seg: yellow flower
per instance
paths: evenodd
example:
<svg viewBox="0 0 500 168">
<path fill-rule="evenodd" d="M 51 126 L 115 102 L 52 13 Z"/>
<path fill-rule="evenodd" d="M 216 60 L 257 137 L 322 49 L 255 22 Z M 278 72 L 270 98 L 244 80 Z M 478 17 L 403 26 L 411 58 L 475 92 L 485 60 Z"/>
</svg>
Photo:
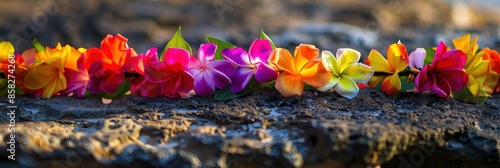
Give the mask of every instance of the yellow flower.
<svg viewBox="0 0 500 168">
<path fill-rule="evenodd" d="M 469 77 L 468 76 L 469 81 L 467 86 L 473 96 L 478 97 L 478 96 L 482 97 L 486 97 L 491 96 L 487 92 L 487 90 L 485 86 L 487 78 L 490 73 L 490 60 L 482 60 L 482 53 L 477 53 L 479 46 L 477 43 L 477 35 L 472 40 L 470 39 L 471 35 L 467 34 L 463 36 L 452 40 L 454 45 L 455 49 L 462 50 L 467 56 L 466 64 L 464 68 Z"/>
<path fill-rule="evenodd" d="M 24 80 L 24 86 L 28 89 L 35 90 L 37 95 L 41 94 L 42 97 L 49 98 L 59 93 L 67 88 L 67 82 L 65 76 L 64 77 L 65 68 L 72 69 L 78 72 L 77 63 L 76 63 L 82 52 L 66 44 L 63 48 L 59 42 L 55 48 L 46 47 L 46 49 L 35 54 L 36 60 L 35 64 L 28 65 L 28 71 L 26 76 Z"/>
</svg>

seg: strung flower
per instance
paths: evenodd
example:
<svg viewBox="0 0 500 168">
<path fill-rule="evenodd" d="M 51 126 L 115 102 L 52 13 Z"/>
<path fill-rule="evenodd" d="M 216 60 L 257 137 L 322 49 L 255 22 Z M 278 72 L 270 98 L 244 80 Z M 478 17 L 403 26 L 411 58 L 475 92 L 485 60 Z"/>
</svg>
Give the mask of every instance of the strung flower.
<svg viewBox="0 0 500 168">
<path fill-rule="evenodd" d="M 272 49 L 270 42 L 267 40 L 254 40 L 249 49 L 249 53 L 240 47 L 234 48 L 230 48 L 222 50 L 221 52 L 224 58 L 237 66 L 235 74 L 231 78 L 232 83 L 230 88 L 231 92 L 236 93 L 240 92 L 246 87 L 253 75 L 256 81 L 261 84 L 275 80 L 277 78 L 277 74 L 276 70 L 271 67 L 267 64 L 268 57 Z"/>
<path fill-rule="evenodd" d="M 415 77 L 417 73 L 418 74 L 423 67 L 424 65 L 424 61 L 426 56 L 426 52 L 425 49 L 421 48 L 417 48 L 417 49 L 410 53 L 409 58 L 409 63 L 410 71 L 413 73 L 409 73 L 406 78 L 406 81 L 410 83 L 411 81 L 412 83 Z"/>
<path fill-rule="evenodd" d="M 1 42 L 0 43 L 0 70 L 4 70 L 4 74 L 6 69 L 7 70 L 8 69 L 9 61 L 9 55 L 10 55 L 14 54 L 15 50 L 13 44 L 7 41 L 3 41 Z"/>
<path fill-rule="evenodd" d="M 63 48 L 59 42 L 55 48 L 46 47 L 46 49 L 35 54 L 36 59 L 36 63 L 28 65 L 28 69 L 26 75 L 24 79 L 24 87 L 30 90 L 35 90 L 36 94 L 46 98 L 50 98 L 54 95 L 56 95 L 63 91 L 67 88 L 67 83 L 66 78 L 64 74 L 66 69 L 70 69 L 77 70 L 76 62 L 79 57 L 82 53 L 76 49 L 66 44 Z"/>
<path fill-rule="evenodd" d="M 301 96 L 304 88 L 304 83 L 312 86 L 316 88 L 322 87 L 329 82 L 331 75 L 321 58 L 317 58 L 319 51 L 315 46 L 306 44 L 301 44 L 296 47 L 293 58 L 288 50 L 281 48 L 276 48 L 270 55 L 269 60 L 280 72 L 276 81 L 275 87 L 284 97 L 297 96 Z"/>
<path fill-rule="evenodd" d="M 463 70 L 466 60 L 466 55 L 460 50 L 455 50 L 447 51 L 447 46 L 441 41 L 437 48 L 433 61 L 430 65 L 425 65 L 418 75 L 415 78 L 414 83 L 418 91 L 422 92 L 430 90 L 437 95 L 443 98 L 447 98 L 450 97 L 451 91 L 458 91 L 467 85 L 468 80 L 468 76 Z"/>
<path fill-rule="evenodd" d="M 336 57 L 329 51 L 323 51 L 322 53 L 323 63 L 328 67 L 331 72 L 331 77 L 327 84 L 317 89 L 324 92 L 333 88 L 335 91 L 344 97 L 351 99 L 355 97 L 358 93 L 359 89 L 356 83 L 366 84 L 373 75 L 375 71 L 374 69 L 361 63 L 358 63 L 361 55 L 359 52 L 353 49 L 346 48 L 344 49 L 339 49 L 337 52 Z"/>
<path fill-rule="evenodd" d="M 230 62 L 226 60 L 218 60 L 214 61 L 214 58 L 217 46 L 214 44 L 209 43 L 201 45 L 198 54 L 198 59 L 192 57 L 187 71 L 194 77 L 194 90 L 196 94 L 200 96 L 204 96 L 212 93 L 215 91 L 215 87 L 221 89 L 225 87 L 232 82 L 230 78 L 235 72 L 234 65 Z"/>
<path fill-rule="evenodd" d="M 81 98 L 85 97 L 85 95 L 87 91 L 89 86 L 90 76 L 88 72 L 91 64 L 94 63 L 89 61 L 93 61 L 95 62 L 99 60 L 90 60 L 89 60 L 87 55 L 83 53 L 77 61 L 77 70 L 70 69 L 66 69 L 66 71 L 65 75 L 67 79 L 68 84 L 68 87 L 65 93 L 66 94 L 73 93 L 73 96 Z"/>
<path fill-rule="evenodd" d="M 93 94 L 98 94 L 103 92 L 107 94 L 112 94 L 118 91 L 118 86 L 125 82 L 125 72 L 136 73 L 142 68 L 139 65 L 139 58 L 134 50 L 128 47 L 127 43 L 128 39 L 119 34 L 115 36 L 111 35 L 106 36 L 101 43 L 101 48 L 92 48 L 87 50 L 85 54 L 89 61 L 84 64 L 89 67 L 88 71 L 90 75 L 89 87 L 88 90 Z"/>
<path fill-rule="evenodd" d="M 374 75 L 368 83 L 370 87 L 375 87 L 382 81 L 381 89 L 385 93 L 389 95 L 393 95 L 401 89 L 401 81 L 398 73 L 404 70 L 409 64 L 409 60 L 407 51 L 404 45 L 398 42 L 390 45 L 387 51 L 387 60 L 376 50 L 371 50 L 365 63 L 365 64 L 374 68 L 375 73 L 379 73 L 383 75 Z"/>
<path fill-rule="evenodd" d="M 179 48 L 168 48 L 165 53 L 163 60 L 159 60 L 156 48 L 152 48 L 145 53 L 140 55 L 143 59 L 144 73 L 144 77 L 141 77 L 132 82 L 131 93 L 149 97 L 165 96 L 171 98 L 189 98 L 194 87 L 194 79 L 187 71 L 189 64 L 190 56 L 189 51 Z"/>
<path fill-rule="evenodd" d="M 485 83 L 488 76 L 490 72 L 490 61 L 482 59 L 481 55 L 477 53 L 479 46 L 477 43 L 477 36 L 470 40 L 470 34 L 467 34 L 459 38 L 453 39 L 452 41 L 455 47 L 455 49 L 463 51 L 466 55 L 466 63 L 464 68 L 466 72 L 469 76 L 468 79 L 469 81 L 467 87 L 472 95 L 476 97 L 487 97 L 490 95 L 486 91 Z"/>
<path fill-rule="evenodd" d="M 493 94 L 495 92 L 500 92 L 500 55 L 497 50 L 493 50 L 489 48 L 485 48 L 480 51 L 482 55 L 482 59 L 485 60 L 489 60 L 490 62 L 490 73 L 487 77 L 486 81 L 485 82 L 485 89 L 489 94 Z"/>
</svg>

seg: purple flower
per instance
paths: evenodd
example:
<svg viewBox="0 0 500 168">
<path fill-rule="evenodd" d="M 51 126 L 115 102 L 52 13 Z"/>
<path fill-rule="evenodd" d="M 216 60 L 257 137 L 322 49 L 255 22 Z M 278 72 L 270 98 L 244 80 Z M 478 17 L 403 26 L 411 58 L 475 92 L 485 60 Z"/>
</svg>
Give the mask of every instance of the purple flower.
<svg viewBox="0 0 500 168">
<path fill-rule="evenodd" d="M 411 53 L 409 57 L 409 67 L 413 69 L 422 69 L 424 65 L 424 61 L 426 56 L 426 52 L 425 49 L 421 48 L 417 48 L 415 51 L 411 52 Z"/>
<path fill-rule="evenodd" d="M 200 96 L 204 96 L 212 93 L 215 91 L 215 87 L 221 89 L 225 87 L 231 83 L 230 77 L 235 73 L 235 69 L 231 62 L 224 60 L 214 60 L 214 56 L 216 51 L 216 45 L 211 43 L 201 44 L 198 54 L 198 59 L 191 57 L 187 71 L 193 76 L 194 80 L 194 90 L 196 94 Z"/>
<path fill-rule="evenodd" d="M 231 88 L 231 92 L 236 93 L 240 92 L 246 87 L 253 75 L 256 81 L 260 84 L 276 80 L 278 73 L 275 69 L 271 67 L 267 64 L 269 55 L 272 49 L 270 42 L 267 40 L 254 40 L 249 49 L 249 53 L 240 47 L 225 49 L 221 51 L 224 58 L 237 66 L 235 74 L 231 78 L 232 83 Z"/>
</svg>

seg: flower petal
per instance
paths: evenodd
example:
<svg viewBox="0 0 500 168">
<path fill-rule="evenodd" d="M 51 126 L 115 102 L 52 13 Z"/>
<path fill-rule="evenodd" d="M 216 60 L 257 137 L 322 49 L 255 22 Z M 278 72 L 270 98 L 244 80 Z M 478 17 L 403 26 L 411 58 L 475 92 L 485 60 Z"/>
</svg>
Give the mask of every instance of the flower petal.
<svg viewBox="0 0 500 168">
<path fill-rule="evenodd" d="M 392 95 L 397 92 L 401 89 L 401 82 L 398 74 L 394 74 L 392 75 L 387 77 L 383 80 L 382 85 L 382 91 L 388 95 Z"/>
<path fill-rule="evenodd" d="M 323 86 L 316 89 L 323 92 L 324 92 L 329 90 L 335 87 L 339 81 L 341 77 L 333 75 L 329 78 L 331 79 Z"/>
<path fill-rule="evenodd" d="M 298 72 L 300 72 L 307 63 L 312 60 L 317 58 L 320 50 L 313 45 L 305 44 L 299 44 L 301 45 L 297 46 L 294 52 L 294 58 L 295 70 Z"/>
<path fill-rule="evenodd" d="M 255 78 L 257 82 L 261 83 L 259 84 L 270 82 L 277 79 L 278 73 L 275 69 L 264 63 L 258 63 L 256 67 L 256 71 L 254 75 Z"/>
<path fill-rule="evenodd" d="M 204 43 L 206 44 L 201 44 L 199 49 L 198 52 L 198 59 L 202 65 L 207 65 L 208 63 L 209 62 L 214 60 L 214 58 L 216 51 L 217 46 L 215 44 L 209 43 Z"/>
<path fill-rule="evenodd" d="M 359 89 L 355 81 L 350 78 L 346 76 L 342 76 L 339 81 L 335 88 L 335 91 L 342 96 L 346 98 L 351 99 L 355 97 L 358 94 L 359 90 Z"/>
<path fill-rule="evenodd" d="M 340 73 L 346 69 L 348 67 L 355 63 L 358 63 L 361 55 L 360 52 L 357 51 L 353 49 L 347 48 L 342 48 L 338 50 L 337 53 L 342 53 L 336 56 L 339 61 L 340 69 Z"/>
<path fill-rule="evenodd" d="M 408 66 L 409 62 L 408 54 L 406 49 L 404 45 L 399 43 L 394 43 L 390 45 L 387 52 L 387 60 L 389 64 L 390 67 L 396 71 L 394 72 L 399 72 L 403 70 Z"/>
<path fill-rule="evenodd" d="M 370 66 L 377 72 L 385 73 L 389 73 L 391 74 L 395 72 L 395 69 L 392 69 L 387 60 L 376 50 L 372 49 L 369 54 L 366 61 L 366 64 Z"/>
<path fill-rule="evenodd" d="M 294 60 L 291 54 L 288 50 L 281 48 L 276 48 L 276 49 L 272 51 L 269 58 L 269 62 L 271 62 L 274 66 L 278 67 L 279 70 L 294 74 L 298 74 L 298 70 L 297 72 L 295 68 Z"/>
<path fill-rule="evenodd" d="M 435 85 L 434 84 L 430 90 L 437 95 L 442 98 L 447 98 L 449 97 L 451 93 L 451 89 L 450 85 L 445 79 L 438 75 L 435 76 L 436 80 Z"/>
<path fill-rule="evenodd" d="M 243 49 L 241 47 L 237 47 L 235 48 L 231 48 L 223 49 L 221 52 L 224 58 L 227 60 L 240 67 L 249 67 L 251 66 L 251 62 L 250 62 L 248 53 Z"/>
<path fill-rule="evenodd" d="M 435 83 L 435 78 L 433 74 L 429 74 L 428 68 L 429 70 L 430 65 L 426 65 L 417 75 L 414 80 L 414 83 L 416 87 L 419 92 L 423 92 L 431 89 Z"/>
<path fill-rule="evenodd" d="M 247 85 L 251 78 L 253 73 L 253 69 L 249 68 L 242 67 L 238 67 L 235 72 L 235 73 L 231 78 L 231 82 L 232 82 L 230 90 L 234 93 L 238 93 L 242 91 Z"/>
<path fill-rule="evenodd" d="M 347 76 L 353 80 L 358 83 L 367 83 L 374 74 L 375 71 L 374 70 L 372 67 L 365 65 L 361 63 L 356 63 L 351 65 L 345 69 L 342 75 Z"/>
<path fill-rule="evenodd" d="M 190 55 L 188 50 L 180 48 L 168 48 L 165 53 L 163 58 L 165 63 L 172 69 L 175 71 L 178 71 L 183 69 L 187 66 L 188 66 L 190 58 Z"/>
<path fill-rule="evenodd" d="M 315 62 L 315 66 L 312 68 L 315 68 L 316 73 L 312 76 L 308 76 L 301 73 L 302 77 L 302 80 L 307 84 L 312 86 L 316 88 L 321 87 L 327 84 L 330 79 L 331 74 L 323 63 L 324 62 L 320 62 L 316 63 Z"/>
<path fill-rule="evenodd" d="M 340 76 L 340 70 L 339 63 L 336 58 L 330 51 L 326 50 L 322 51 L 322 56 L 324 65 L 326 65 L 334 76 Z"/>
<path fill-rule="evenodd" d="M 304 85 L 304 84 L 300 75 L 296 75 L 286 72 L 282 72 L 278 77 L 276 81 L 275 88 L 285 97 L 297 96 L 301 96 L 303 91 Z"/>
<path fill-rule="evenodd" d="M 460 50 L 453 50 L 446 52 L 442 55 L 435 55 L 435 57 L 432 64 L 433 64 L 433 69 L 442 71 L 445 70 L 459 70 L 463 69 L 464 66 L 466 61 L 466 55 Z M 437 60 L 436 57 L 440 57 Z"/>
<path fill-rule="evenodd" d="M 270 40 L 259 39 L 258 40 L 254 40 L 250 46 L 249 50 L 250 58 L 252 64 L 263 63 L 267 63 L 269 55 L 272 50 L 272 47 L 269 41 Z"/>
<path fill-rule="evenodd" d="M 417 48 L 415 51 L 411 52 L 410 56 L 409 57 L 409 66 L 410 68 L 419 69 L 423 68 L 424 64 L 425 56 L 426 58 L 426 53 L 425 49 L 421 48 Z"/>
<path fill-rule="evenodd" d="M 440 71 L 436 72 L 436 75 L 439 76 L 449 83 L 451 87 L 451 90 L 455 91 L 459 91 L 460 90 L 467 85 L 468 81 L 468 75 L 462 70 L 451 70 L 449 71 Z"/>
<path fill-rule="evenodd" d="M 196 76 L 194 76 L 194 90 L 198 96 L 205 96 L 214 92 L 215 91 L 214 84 L 212 81 L 213 77 L 212 79 L 211 74 L 206 71 L 202 73 L 200 73 Z"/>
<path fill-rule="evenodd" d="M 124 78 L 125 78 L 123 73 L 110 73 L 104 80 L 100 85 L 99 89 L 100 88 L 103 91 L 108 94 L 112 94 L 116 92 L 118 90 L 118 86 L 124 82 Z"/>
<path fill-rule="evenodd" d="M 233 64 L 230 62 L 226 60 L 215 60 L 217 61 L 213 61 L 208 64 L 207 67 L 208 68 L 214 69 L 222 73 L 228 77 L 232 77 L 235 72 L 235 69 Z"/>
</svg>

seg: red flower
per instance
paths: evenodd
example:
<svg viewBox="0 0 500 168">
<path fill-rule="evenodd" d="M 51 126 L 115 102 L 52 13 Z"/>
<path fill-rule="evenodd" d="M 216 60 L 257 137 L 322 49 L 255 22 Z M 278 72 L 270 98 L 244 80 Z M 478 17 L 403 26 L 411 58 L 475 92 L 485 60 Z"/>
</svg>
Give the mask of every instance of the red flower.
<svg viewBox="0 0 500 168">
<path fill-rule="evenodd" d="M 468 81 L 468 76 L 463 69 L 465 65 L 466 61 L 466 56 L 464 52 L 460 50 L 453 50 L 447 51 L 447 47 L 442 41 L 438 46 L 432 63 L 428 65 L 425 65 L 418 75 L 415 78 L 414 82 L 416 87 L 419 92 L 423 92 L 429 90 L 441 97 L 446 98 L 450 97 L 451 91 L 458 91 L 467 85 Z"/>
</svg>

